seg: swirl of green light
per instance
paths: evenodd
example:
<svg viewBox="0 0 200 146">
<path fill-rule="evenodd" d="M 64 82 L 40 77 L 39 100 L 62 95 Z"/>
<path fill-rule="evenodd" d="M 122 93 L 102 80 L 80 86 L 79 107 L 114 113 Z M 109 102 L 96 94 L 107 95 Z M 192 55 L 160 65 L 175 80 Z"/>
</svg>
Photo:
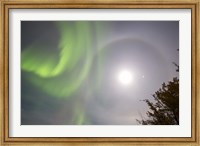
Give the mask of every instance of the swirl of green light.
<svg viewBox="0 0 200 146">
<path fill-rule="evenodd" d="M 92 38 L 91 33 L 90 26 L 89 22 L 84 22 L 78 21 L 80 22 L 72 22 L 75 24 L 71 26 L 71 23 L 65 22 L 57 22 L 57 26 L 60 33 L 60 39 L 58 47 L 59 49 L 59 55 L 51 52 L 44 51 L 42 48 L 47 46 L 40 43 L 35 43 L 24 49 L 22 52 L 21 66 L 22 70 L 28 73 L 27 78 L 32 83 L 47 93 L 55 97 L 68 97 L 79 87 L 86 77 L 89 71 L 92 61 L 92 53 L 91 44 Z"/>
</svg>

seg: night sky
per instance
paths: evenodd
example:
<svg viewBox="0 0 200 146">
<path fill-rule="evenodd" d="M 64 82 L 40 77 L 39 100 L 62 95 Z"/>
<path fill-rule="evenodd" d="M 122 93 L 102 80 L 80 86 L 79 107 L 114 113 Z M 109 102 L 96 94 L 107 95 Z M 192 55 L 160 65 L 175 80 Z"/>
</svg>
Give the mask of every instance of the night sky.
<svg viewBox="0 0 200 146">
<path fill-rule="evenodd" d="M 179 63 L 179 21 L 22 21 L 21 24 L 21 124 L 24 125 L 118 125 L 133 125 L 138 124 L 136 120 L 146 116 L 148 109 L 146 103 L 141 100 L 148 99 L 153 100 L 152 94 L 160 88 L 163 82 L 167 82 L 179 76 L 173 63 Z"/>
</svg>

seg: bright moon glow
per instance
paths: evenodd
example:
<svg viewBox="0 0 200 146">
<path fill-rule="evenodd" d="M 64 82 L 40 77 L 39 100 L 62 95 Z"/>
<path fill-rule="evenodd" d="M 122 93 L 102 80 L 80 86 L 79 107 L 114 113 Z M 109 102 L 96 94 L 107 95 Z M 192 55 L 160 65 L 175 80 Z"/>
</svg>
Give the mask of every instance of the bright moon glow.
<svg viewBox="0 0 200 146">
<path fill-rule="evenodd" d="M 124 85 L 128 85 L 132 83 L 133 79 L 133 76 L 131 72 L 127 70 L 123 70 L 119 72 L 118 77 L 119 82 Z"/>
</svg>

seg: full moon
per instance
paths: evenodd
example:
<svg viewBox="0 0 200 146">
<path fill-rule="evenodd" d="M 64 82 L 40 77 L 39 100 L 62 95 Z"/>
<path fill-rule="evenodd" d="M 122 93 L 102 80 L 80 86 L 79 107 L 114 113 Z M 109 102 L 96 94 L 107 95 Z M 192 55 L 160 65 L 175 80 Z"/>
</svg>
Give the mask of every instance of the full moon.
<svg viewBox="0 0 200 146">
<path fill-rule="evenodd" d="M 130 85 L 131 84 L 133 80 L 133 76 L 131 72 L 132 71 L 126 70 L 121 70 L 118 75 L 118 81 L 123 85 Z"/>
</svg>

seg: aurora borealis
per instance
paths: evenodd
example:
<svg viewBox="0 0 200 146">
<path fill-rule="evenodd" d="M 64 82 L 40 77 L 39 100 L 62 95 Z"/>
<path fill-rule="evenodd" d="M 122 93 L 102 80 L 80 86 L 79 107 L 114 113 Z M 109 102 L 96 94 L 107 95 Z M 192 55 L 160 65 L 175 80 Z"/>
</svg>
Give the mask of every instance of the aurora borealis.
<svg viewBox="0 0 200 146">
<path fill-rule="evenodd" d="M 178 52 L 179 46 L 179 25 L 178 21 L 22 21 L 21 24 L 21 124 L 24 125 L 116 125 L 132 125 L 137 124 L 135 119 L 145 116 L 146 106 L 141 100 L 148 98 L 158 89 L 163 82 L 171 80 L 175 76 L 179 76 L 172 62 L 179 62 Z M 133 77 L 133 81 L 127 86 L 121 85 L 117 78 L 118 74 L 125 69 L 129 71 Z"/>
</svg>

